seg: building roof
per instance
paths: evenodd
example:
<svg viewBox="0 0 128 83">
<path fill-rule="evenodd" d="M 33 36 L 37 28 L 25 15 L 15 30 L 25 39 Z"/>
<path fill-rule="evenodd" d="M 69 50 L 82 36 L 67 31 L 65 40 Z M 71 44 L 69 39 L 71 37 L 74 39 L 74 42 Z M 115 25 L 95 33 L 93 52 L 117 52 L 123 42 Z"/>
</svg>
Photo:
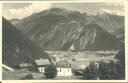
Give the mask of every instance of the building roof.
<svg viewBox="0 0 128 83">
<path fill-rule="evenodd" d="M 10 71 L 13 71 L 14 69 L 4 64 L 2 64 L 2 67 Z"/>
<path fill-rule="evenodd" d="M 56 65 L 57 68 L 71 68 L 71 64 L 66 60 L 60 60 Z"/>
<path fill-rule="evenodd" d="M 45 65 L 50 65 L 50 61 L 47 59 L 38 59 L 40 60 L 35 60 L 35 61 L 38 66 Z"/>
</svg>

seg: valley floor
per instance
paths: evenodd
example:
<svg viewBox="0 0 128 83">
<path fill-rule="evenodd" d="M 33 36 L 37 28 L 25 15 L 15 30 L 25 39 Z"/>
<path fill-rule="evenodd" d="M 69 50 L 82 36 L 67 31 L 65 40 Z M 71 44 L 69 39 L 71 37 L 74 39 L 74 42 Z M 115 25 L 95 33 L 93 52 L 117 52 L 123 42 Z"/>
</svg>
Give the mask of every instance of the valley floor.
<svg viewBox="0 0 128 83">
<path fill-rule="evenodd" d="M 115 60 L 114 58 L 117 53 L 117 51 L 105 51 L 107 52 L 103 51 L 105 52 L 101 51 L 89 52 L 90 51 L 86 52 L 64 52 L 56 51 L 52 52 L 48 51 L 46 52 L 60 57 L 60 55 L 63 59 L 68 60 L 69 60 L 69 61 L 71 64 L 71 68 L 74 69 L 80 68 L 81 64 L 82 65 L 88 66 L 90 62 L 94 62 L 103 61 L 101 60 L 106 61 Z M 20 70 L 17 70 L 12 72 L 8 71 L 4 71 L 2 72 L 3 78 L 3 80 L 19 80 L 23 79 L 24 80 L 29 80 L 26 78 L 25 77 L 25 76 L 31 74 L 33 78 L 28 78 L 30 79 L 41 80 L 49 80 L 51 79 L 46 79 L 44 75 L 40 73 L 33 72 Z M 78 80 L 82 79 L 81 78 L 80 76 L 74 76 L 74 75 L 70 77 L 57 77 L 54 79 L 52 80 L 75 80 L 73 79 Z"/>
<path fill-rule="evenodd" d="M 83 66 L 88 66 L 90 62 L 93 62 L 98 63 L 99 61 L 103 61 L 107 62 L 111 60 L 116 60 L 114 58 L 118 51 L 93 51 L 79 52 L 81 51 L 77 52 L 73 52 L 67 51 L 69 52 L 59 51 L 51 51 L 53 52 L 49 51 L 45 51 L 48 53 L 53 55 L 52 56 L 60 57 L 64 60 L 69 60 L 67 61 L 71 64 L 71 68 L 74 69 L 80 68 L 80 66 L 85 65 Z"/>
</svg>

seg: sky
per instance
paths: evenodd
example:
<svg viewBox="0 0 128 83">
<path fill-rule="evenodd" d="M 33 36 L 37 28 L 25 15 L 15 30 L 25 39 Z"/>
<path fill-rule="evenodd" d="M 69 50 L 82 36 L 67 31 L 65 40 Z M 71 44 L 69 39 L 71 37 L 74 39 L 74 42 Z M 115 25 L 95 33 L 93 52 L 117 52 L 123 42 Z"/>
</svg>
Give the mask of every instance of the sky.
<svg viewBox="0 0 128 83">
<path fill-rule="evenodd" d="M 68 9 L 72 10 L 76 10 L 81 12 L 85 12 L 93 14 L 97 12 L 101 9 L 110 10 L 108 11 L 117 10 L 119 12 L 125 13 L 124 12 L 124 5 L 120 3 L 93 3 L 95 2 L 87 3 L 88 2 L 80 3 L 82 2 L 75 3 L 67 2 L 69 3 L 64 3 L 60 2 L 62 3 L 52 2 L 45 2 L 41 3 L 35 2 L 37 3 L 33 2 L 35 3 L 3 3 L 3 13 L 2 13 L 5 18 L 7 19 L 11 19 L 15 18 L 22 19 L 28 16 L 29 16 L 34 13 L 37 13 L 44 10 L 55 7 Z"/>
</svg>

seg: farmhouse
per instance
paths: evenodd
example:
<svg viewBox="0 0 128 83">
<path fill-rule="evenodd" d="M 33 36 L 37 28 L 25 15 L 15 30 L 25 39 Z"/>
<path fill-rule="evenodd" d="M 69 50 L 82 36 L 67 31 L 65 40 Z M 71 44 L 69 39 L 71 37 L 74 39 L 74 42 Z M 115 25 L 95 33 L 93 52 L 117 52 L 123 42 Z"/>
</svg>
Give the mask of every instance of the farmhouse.
<svg viewBox="0 0 128 83">
<path fill-rule="evenodd" d="M 19 68 L 23 70 L 29 70 L 29 69 L 31 65 L 30 63 L 21 63 L 20 65 L 19 63 Z"/>
<path fill-rule="evenodd" d="M 71 65 L 65 60 L 61 60 L 63 61 L 59 61 L 56 66 L 57 68 L 57 69 L 58 73 L 57 71 L 57 76 L 72 76 L 72 72 Z"/>
<path fill-rule="evenodd" d="M 45 67 L 51 64 L 49 60 L 47 59 L 38 59 L 40 60 L 35 60 L 35 61 L 38 66 L 38 68 L 39 72 L 44 73 L 44 71 Z"/>
</svg>

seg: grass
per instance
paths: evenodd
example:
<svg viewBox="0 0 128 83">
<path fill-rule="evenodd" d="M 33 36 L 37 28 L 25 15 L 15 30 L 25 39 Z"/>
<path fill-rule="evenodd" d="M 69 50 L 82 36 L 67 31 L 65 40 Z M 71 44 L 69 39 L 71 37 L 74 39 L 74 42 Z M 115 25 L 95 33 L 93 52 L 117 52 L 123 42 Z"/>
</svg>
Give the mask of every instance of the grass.
<svg viewBox="0 0 128 83">
<path fill-rule="evenodd" d="M 28 80 L 28 79 L 31 79 L 27 76 L 31 74 L 32 75 L 32 79 L 41 79 L 44 78 L 45 76 L 42 74 L 41 73 L 31 72 L 31 71 L 21 71 L 21 70 L 12 71 L 14 72 L 6 71 L 6 72 L 2 72 L 2 78 L 3 80 Z M 29 78 L 27 79 L 27 77 Z M 26 78 L 25 77 L 26 77 Z"/>
<path fill-rule="evenodd" d="M 59 79 L 64 80 L 75 80 L 73 79 L 78 80 L 82 77 L 78 76 L 74 76 L 68 77 L 70 76 L 64 77 L 66 76 L 57 77 L 53 79 L 49 79 L 44 76 L 43 74 L 39 73 L 32 72 L 28 71 L 22 71 L 22 73 L 19 69 L 18 71 L 10 72 L 11 71 L 4 72 L 2 73 L 3 77 L 2 75 L 4 81 L 5 80 L 61 80 Z M 28 77 L 28 75 L 32 74 L 30 75 L 32 75 L 32 79 Z"/>
</svg>

